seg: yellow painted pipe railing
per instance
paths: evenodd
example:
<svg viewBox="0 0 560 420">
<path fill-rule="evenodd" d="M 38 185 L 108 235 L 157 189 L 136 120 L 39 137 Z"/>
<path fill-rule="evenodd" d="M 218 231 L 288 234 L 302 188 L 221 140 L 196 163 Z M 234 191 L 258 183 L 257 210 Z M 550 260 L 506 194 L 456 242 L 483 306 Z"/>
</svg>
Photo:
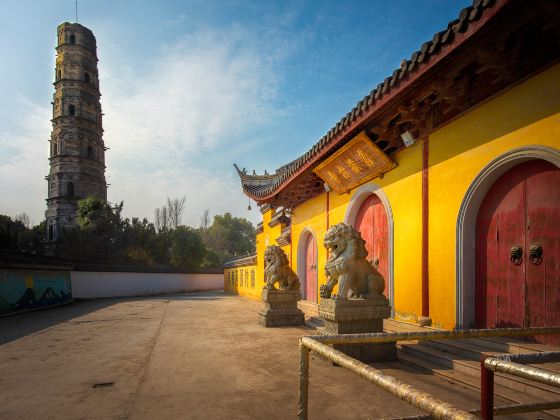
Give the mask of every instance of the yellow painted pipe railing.
<svg viewBox="0 0 560 420">
<path fill-rule="evenodd" d="M 438 331 L 421 331 L 390 333 L 339 334 L 337 335 L 316 335 L 307 337 L 319 342 L 326 344 L 347 344 L 370 343 L 376 343 L 398 341 L 454 339 L 494 337 L 510 337 L 560 333 L 560 326 L 555 326 L 551 327 L 510 328 L 486 329 L 453 330 L 449 331 L 444 330 Z"/>
<path fill-rule="evenodd" d="M 521 354 L 510 355 L 509 353 L 491 356 L 483 356 L 481 362 L 481 403 L 480 414 L 483 419 L 488 420 L 494 419 L 495 411 L 493 406 L 494 394 L 494 372 L 500 372 L 527 379 L 553 386 L 560 387 L 560 374 L 550 371 L 541 369 L 531 366 L 527 366 L 520 363 L 539 363 L 556 362 L 560 361 L 560 352 L 542 352 L 544 353 Z M 552 409 L 554 402 L 548 402 L 548 409 Z"/>
<path fill-rule="evenodd" d="M 500 372 L 531 380 L 551 386 L 560 387 L 560 374 L 550 371 L 534 367 L 508 361 L 492 357 L 487 357 L 484 361 L 484 367 L 494 372 Z M 554 361 L 560 361 L 560 357 L 558 359 Z"/>
<path fill-rule="evenodd" d="M 520 404 L 505 405 L 492 408 L 494 416 L 498 416 L 531 412 L 549 410 L 560 408 L 560 401 L 551 401 L 549 402 L 544 402 Z M 428 420 L 433 418 L 429 415 L 424 414 L 415 416 L 397 417 L 391 418 L 386 420 Z M 468 412 L 474 415 L 480 415 L 480 409 L 475 409 L 473 410 L 468 410 Z"/>
<path fill-rule="evenodd" d="M 418 340 L 455 339 L 490 337 L 510 337 L 560 333 L 560 326 L 552 327 L 513 328 L 497 329 L 475 329 L 471 330 L 386 333 L 349 334 L 304 336 L 300 338 L 299 390 L 298 395 L 298 420 L 308 420 L 309 355 L 310 351 L 316 352 L 325 358 L 353 372 L 367 380 L 390 392 L 403 400 L 429 414 L 432 418 L 445 419 L 471 419 L 478 418 L 474 414 L 460 409 L 440 400 L 425 392 L 417 389 L 394 378 L 333 348 L 330 344 L 346 344 L 375 343 Z M 513 406 L 504 407 L 504 415 L 508 409 L 513 410 Z"/>
<path fill-rule="evenodd" d="M 475 419 L 476 417 L 448 403 L 442 401 L 423 391 L 419 390 L 392 377 L 329 346 L 314 340 L 309 337 L 301 337 L 300 342 L 300 354 L 302 358 L 300 362 L 300 384 L 298 402 L 298 419 L 307 420 L 308 416 L 308 404 L 309 350 L 314 351 L 342 367 L 346 368 L 367 380 L 392 393 L 401 399 L 439 419 Z"/>
</svg>

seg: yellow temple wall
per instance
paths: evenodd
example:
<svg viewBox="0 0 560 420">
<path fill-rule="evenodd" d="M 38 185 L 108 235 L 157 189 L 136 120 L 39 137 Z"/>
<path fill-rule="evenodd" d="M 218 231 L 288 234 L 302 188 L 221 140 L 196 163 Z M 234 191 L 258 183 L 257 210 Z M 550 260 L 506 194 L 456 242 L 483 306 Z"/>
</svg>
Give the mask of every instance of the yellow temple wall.
<svg viewBox="0 0 560 420">
<path fill-rule="evenodd" d="M 394 308 L 395 318 L 407 321 L 414 321 L 421 313 L 422 276 L 422 145 L 421 142 L 408 149 L 396 154 L 394 158 L 398 165 L 396 169 L 386 174 L 383 179 L 376 179 L 372 181 L 384 191 L 391 206 L 393 221 L 394 236 L 393 265 Z M 385 279 L 388 284 L 389 279 Z"/>
<path fill-rule="evenodd" d="M 460 205 L 469 187 L 479 172 L 494 159 L 513 149 L 528 145 L 546 145 L 560 150 L 560 65 L 556 65 L 505 92 L 436 131 L 430 136 L 429 179 L 429 246 L 430 314 L 435 324 L 447 328 L 455 327 L 456 257 L 456 227 Z"/>
<path fill-rule="evenodd" d="M 268 226 L 275 213 L 273 209 L 269 209 L 263 215 L 263 231 L 256 235 L 257 264 L 238 267 L 224 268 L 224 290 L 244 296 L 256 300 L 260 300 L 262 290 L 265 284 L 264 277 L 264 251 L 268 245 L 278 245 L 276 241 L 285 225 L 280 223 L 272 227 Z M 288 257 L 291 262 L 291 246 L 287 245 L 282 248 Z M 255 270 L 255 281 L 254 288 L 251 280 L 251 271 Z M 245 273 L 246 269 L 249 274 L 249 281 L 246 281 Z M 233 273 L 234 278 L 233 285 L 231 281 L 230 272 Z M 236 272 L 239 280 L 235 283 L 235 276 Z M 241 281 L 241 274 L 243 271 L 243 281 Z"/>
<path fill-rule="evenodd" d="M 305 202 L 292 211 L 292 238 L 293 260 L 292 269 L 299 274 L 297 267 L 299 266 L 298 255 L 299 243 L 303 232 L 307 230 L 311 232 L 315 238 L 317 246 L 317 268 L 318 284 L 320 285 L 326 282 L 325 276 L 323 268 L 327 260 L 326 250 L 322 245 L 322 241 L 327 228 L 327 219 L 326 215 L 327 203 L 327 193 L 323 193 Z M 317 299 L 319 299 L 319 286 L 317 289 Z M 334 195 L 329 192 L 329 199 Z M 300 281 L 305 281 L 302 277 L 300 274 Z M 305 265 L 305 262 L 300 263 Z"/>
<path fill-rule="evenodd" d="M 457 245 L 456 230 L 460 206 L 469 187 L 478 175 L 490 162 L 507 152 L 522 146 L 539 145 L 560 149 L 560 65 L 556 65 L 489 100 L 435 131 L 429 136 L 429 191 L 428 258 L 430 313 L 434 326 L 449 329 L 456 327 L 456 259 Z M 328 257 L 322 243 L 327 227 L 344 221 L 350 203 L 358 190 L 369 184 L 378 188 L 390 204 L 390 218 L 393 222 L 393 302 L 395 318 L 415 322 L 422 314 L 422 158 L 423 140 L 392 156 L 398 166 L 384 175 L 343 194 L 333 192 L 323 193 L 303 203 L 292 210 L 291 245 L 283 247 L 292 268 L 298 275 L 298 249 L 304 231 L 312 231 L 317 243 L 318 289 L 326 280 L 323 268 Z M 274 245 L 284 225 L 268 226 L 275 211 L 270 210 L 263 214 L 263 232 L 257 235 L 257 248 L 256 283 L 254 288 L 243 285 L 232 291 L 254 299 L 259 299 L 264 282 L 263 254 L 267 244 Z"/>
<path fill-rule="evenodd" d="M 262 285 L 258 286 L 256 271 L 256 265 L 247 264 L 249 265 L 245 265 L 236 267 L 228 267 L 224 268 L 224 291 L 241 295 L 241 296 L 254 297 L 255 293 L 259 293 L 259 297 L 262 289 Z M 252 278 L 255 274 L 255 284 L 253 287 Z"/>
<path fill-rule="evenodd" d="M 422 244 L 421 213 L 422 183 L 422 149 L 420 144 L 393 156 L 399 166 L 382 177 L 368 182 L 384 189 L 391 204 L 394 223 L 394 259 L 394 283 L 399 285 L 395 290 L 395 311 L 400 319 L 414 319 L 414 314 L 420 313 L 421 307 L 417 297 L 421 295 L 421 248 Z M 292 245 L 294 250 L 298 249 L 301 236 L 305 229 L 309 229 L 314 232 L 317 241 L 318 253 L 318 282 L 319 286 L 326 282 L 323 268 L 327 258 L 326 251 L 323 245 L 323 238 L 327 230 L 326 201 L 327 192 L 303 203 L 292 211 Z M 345 194 L 329 193 L 329 226 L 344 221 L 350 200 L 362 185 Z M 294 251 L 294 269 L 297 273 L 298 253 Z"/>
<path fill-rule="evenodd" d="M 537 144 L 560 148 L 560 65 L 557 65 L 504 92 L 432 133 L 429 139 L 429 256 L 429 276 L 430 314 L 435 326 L 449 329 L 455 327 L 456 295 L 456 227 L 459 208 L 467 190 L 479 172 L 494 159 L 508 151 L 524 145 Z M 384 175 L 369 182 L 379 187 L 386 195 L 391 207 L 394 226 L 394 306 L 396 319 L 415 321 L 422 315 L 422 143 L 420 140 L 417 144 L 394 155 L 398 167 Z M 303 203 L 292 211 L 292 232 L 293 268 L 297 273 L 299 240 L 303 231 L 309 229 L 315 234 L 318 250 L 318 286 L 326 282 L 323 268 L 327 257 L 322 241 L 327 228 L 327 192 Z M 362 185 L 345 194 L 329 193 L 329 226 L 343 221 L 352 197 Z"/>
</svg>

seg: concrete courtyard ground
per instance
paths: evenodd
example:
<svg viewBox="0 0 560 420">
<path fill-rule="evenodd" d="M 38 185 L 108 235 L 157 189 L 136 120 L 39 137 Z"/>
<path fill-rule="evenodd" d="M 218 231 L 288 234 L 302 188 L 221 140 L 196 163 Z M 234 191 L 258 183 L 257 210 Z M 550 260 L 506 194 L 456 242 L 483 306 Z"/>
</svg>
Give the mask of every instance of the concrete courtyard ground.
<svg viewBox="0 0 560 420">
<path fill-rule="evenodd" d="M 67 306 L 0 319 L 0 419 L 290 419 L 296 417 L 298 366 L 298 338 L 315 331 L 305 327 L 264 328 L 257 325 L 257 314 L 261 303 L 217 291 L 141 298 L 104 299 L 78 302 Z M 375 419 L 420 414 L 416 409 L 344 369 L 313 358 L 311 364 L 309 415 L 311 419 Z M 478 408 L 478 396 L 475 391 L 395 362 L 375 365 L 390 374 L 439 398 L 467 409 Z"/>
</svg>

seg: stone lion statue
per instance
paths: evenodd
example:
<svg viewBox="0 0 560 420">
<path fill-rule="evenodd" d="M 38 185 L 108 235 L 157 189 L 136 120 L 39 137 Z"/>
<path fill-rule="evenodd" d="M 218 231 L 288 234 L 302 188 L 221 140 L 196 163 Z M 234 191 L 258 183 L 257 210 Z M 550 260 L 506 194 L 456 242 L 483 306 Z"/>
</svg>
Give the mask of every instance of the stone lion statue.
<svg viewBox="0 0 560 420">
<path fill-rule="evenodd" d="M 327 281 L 320 289 L 320 297 L 325 298 L 331 298 L 333 287 L 338 283 L 338 293 L 332 298 L 337 299 L 347 299 L 349 294 L 353 297 L 365 298 L 382 294 L 385 288 L 385 281 L 380 274 L 366 258 L 368 253 L 365 247 L 365 242 L 358 231 L 349 225 L 340 223 L 331 227 L 324 236 L 324 246 L 328 249 L 330 256 L 325 266 Z"/>
<path fill-rule="evenodd" d="M 278 283 L 280 289 L 289 290 L 299 290 L 300 286 L 298 277 L 290 267 L 287 256 L 283 250 L 278 246 L 272 245 L 267 247 L 264 254 L 264 267 L 265 281 L 266 283 L 265 288 L 272 289 L 276 289 L 274 285 Z"/>
</svg>

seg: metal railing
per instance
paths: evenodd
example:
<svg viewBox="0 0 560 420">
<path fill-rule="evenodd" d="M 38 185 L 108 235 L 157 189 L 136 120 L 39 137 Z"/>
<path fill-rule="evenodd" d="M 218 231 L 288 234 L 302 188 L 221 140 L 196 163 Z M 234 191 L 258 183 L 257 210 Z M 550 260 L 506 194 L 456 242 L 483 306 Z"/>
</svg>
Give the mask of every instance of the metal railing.
<svg viewBox="0 0 560 420">
<path fill-rule="evenodd" d="M 499 372 L 508 374 L 552 386 L 560 387 L 560 374 L 530 366 L 524 364 L 534 364 L 556 362 L 560 362 L 560 352 L 541 352 L 539 353 L 517 354 L 502 354 L 490 356 L 483 356 L 481 359 L 481 405 L 480 414 L 483 419 L 493 419 L 493 415 L 500 415 L 501 413 L 496 413 L 493 403 L 494 393 L 494 373 Z M 530 404 L 516 405 L 510 406 L 510 410 L 507 414 L 531 411 L 536 411 Z M 538 411 L 560 408 L 560 401 L 552 401 L 548 402 L 540 403 Z"/>
<path fill-rule="evenodd" d="M 462 330 L 454 331 L 430 331 L 387 333 L 348 334 L 304 336 L 299 340 L 300 356 L 298 404 L 298 420 L 308 420 L 309 357 L 309 352 L 313 351 L 342 367 L 347 369 L 391 393 L 434 418 L 443 419 L 472 419 L 477 418 L 476 413 L 465 411 L 438 399 L 423 391 L 419 390 L 392 377 L 333 348 L 330 344 L 345 344 L 378 343 L 402 341 L 443 339 L 456 339 L 506 336 L 510 337 L 560 333 L 560 326 L 556 327 L 546 327 Z"/>
</svg>

